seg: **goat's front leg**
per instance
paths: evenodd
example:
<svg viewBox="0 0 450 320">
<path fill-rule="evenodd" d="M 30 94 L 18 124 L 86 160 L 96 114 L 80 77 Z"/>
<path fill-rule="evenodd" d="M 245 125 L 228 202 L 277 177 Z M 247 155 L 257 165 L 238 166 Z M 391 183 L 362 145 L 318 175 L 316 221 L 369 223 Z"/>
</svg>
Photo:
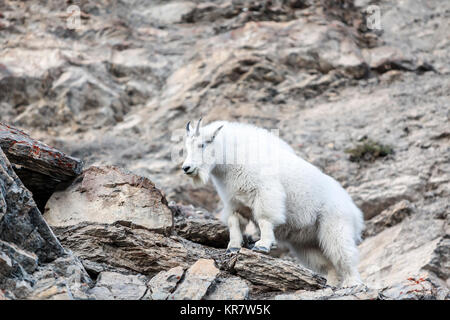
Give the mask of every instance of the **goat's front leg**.
<svg viewBox="0 0 450 320">
<path fill-rule="evenodd" d="M 261 252 L 268 253 L 272 247 L 276 245 L 276 241 L 274 233 L 274 228 L 279 225 L 285 222 L 285 195 L 276 184 L 273 188 L 267 188 L 265 192 L 261 192 L 259 198 L 255 200 L 254 212 L 254 216 L 260 231 L 260 240 L 255 243 L 253 250 Z"/>
<path fill-rule="evenodd" d="M 229 234 L 230 240 L 227 249 L 226 253 L 231 253 L 238 252 L 240 249 L 242 245 L 243 239 L 239 218 L 236 213 L 231 213 L 228 217 L 227 222 L 229 230 Z"/>
</svg>

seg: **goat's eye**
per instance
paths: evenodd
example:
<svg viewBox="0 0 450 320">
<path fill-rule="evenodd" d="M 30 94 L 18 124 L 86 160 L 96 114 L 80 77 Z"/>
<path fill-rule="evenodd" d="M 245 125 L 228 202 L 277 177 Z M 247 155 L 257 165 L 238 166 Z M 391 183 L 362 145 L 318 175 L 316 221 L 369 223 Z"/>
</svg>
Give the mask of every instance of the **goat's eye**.
<svg viewBox="0 0 450 320">
<path fill-rule="evenodd" d="M 206 144 L 204 143 L 200 144 L 199 143 L 198 147 L 203 149 L 204 147 L 205 149 Z"/>
</svg>

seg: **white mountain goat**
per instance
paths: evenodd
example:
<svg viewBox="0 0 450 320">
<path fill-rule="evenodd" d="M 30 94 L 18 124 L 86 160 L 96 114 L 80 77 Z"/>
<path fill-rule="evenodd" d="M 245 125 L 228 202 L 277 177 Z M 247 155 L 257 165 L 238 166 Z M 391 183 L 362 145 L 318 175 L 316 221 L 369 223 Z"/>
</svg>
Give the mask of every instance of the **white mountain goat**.
<svg viewBox="0 0 450 320">
<path fill-rule="evenodd" d="M 269 252 L 276 240 L 288 246 L 302 264 L 319 273 L 328 273 L 328 283 L 332 285 L 352 286 L 361 283 L 357 269 L 358 259 L 357 245 L 361 240 L 360 235 L 364 226 L 362 213 L 339 183 L 331 177 L 323 173 L 316 167 L 297 156 L 291 147 L 269 131 L 246 124 L 217 121 L 201 128 L 201 118 L 195 129 L 188 122 L 186 140 L 187 156 L 182 167 L 185 173 L 198 183 L 206 183 L 211 179 L 224 205 L 222 220 L 229 226 L 230 238 L 227 252 L 238 252 L 243 242 L 243 230 L 250 219 L 259 227 L 260 238 L 252 249 L 261 252 Z"/>
</svg>

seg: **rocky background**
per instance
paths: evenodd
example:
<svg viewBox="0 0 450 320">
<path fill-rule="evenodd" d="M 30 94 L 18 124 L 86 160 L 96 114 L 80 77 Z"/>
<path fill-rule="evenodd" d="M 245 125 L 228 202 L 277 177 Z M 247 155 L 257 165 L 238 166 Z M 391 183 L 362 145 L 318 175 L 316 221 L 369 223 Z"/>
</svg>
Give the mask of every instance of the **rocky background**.
<svg viewBox="0 0 450 320">
<path fill-rule="evenodd" d="M 446 0 L 425 1 L 363 0 L 270 0 L 152 1 L 138 0 L 22 1 L 0 0 L 0 139 L 0 262 L 0 299 L 410 299 L 448 299 L 450 263 L 449 212 L 450 144 L 449 114 L 450 78 L 450 2 Z M 202 116 L 206 122 L 220 119 L 246 122 L 276 130 L 300 155 L 340 181 L 365 213 L 366 224 L 359 268 L 366 286 L 340 289 L 327 286 L 324 279 L 301 266 L 282 249 L 268 257 L 245 249 L 235 256 L 226 256 L 227 230 L 216 218 L 221 206 L 212 186 L 194 187 L 180 170 L 182 139 L 186 122 Z M 367 28 L 372 4 L 379 8 L 381 30 Z M 67 9 L 74 4 L 80 8 L 80 23 L 73 28 L 74 13 Z"/>
</svg>

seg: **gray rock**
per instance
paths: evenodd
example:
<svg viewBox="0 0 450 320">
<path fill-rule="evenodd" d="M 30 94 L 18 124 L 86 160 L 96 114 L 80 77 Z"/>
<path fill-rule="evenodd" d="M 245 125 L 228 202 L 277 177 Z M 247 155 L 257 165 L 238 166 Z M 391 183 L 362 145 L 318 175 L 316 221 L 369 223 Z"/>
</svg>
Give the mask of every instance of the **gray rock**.
<svg viewBox="0 0 450 320">
<path fill-rule="evenodd" d="M 399 223 L 404 219 L 412 214 L 415 210 L 414 205 L 407 200 L 402 200 L 394 205 L 382 211 L 382 212 L 366 222 L 365 229 L 363 232 L 363 236 L 366 237 L 373 236 L 379 233 L 385 229 L 393 226 Z"/>
<path fill-rule="evenodd" d="M 71 254 L 59 258 L 52 262 L 41 267 L 32 275 L 33 279 L 32 285 L 26 295 L 22 297 L 23 299 L 48 300 L 70 300 L 89 299 L 87 291 L 92 284 L 92 282 L 89 276 L 83 266 L 78 259 Z"/>
<path fill-rule="evenodd" d="M 422 269 L 429 270 L 439 277 L 440 279 L 449 281 L 450 275 L 450 239 L 448 233 L 444 236 L 443 236 L 437 244 L 428 263 Z"/>
<path fill-rule="evenodd" d="M 48 263 L 40 266 L 32 273 L 26 273 L 22 267 L 13 259 L 14 272 L 10 274 L 0 282 L 0 288 L 6 291 L 11 298 L 16 299 L 39 300 L 57 300 L 88 299 L 87 290 L 91 284 L 91 280 L 80 262 L 72 254 L 68 254 Z"/>
<path fill-rule="evenodd" d="M 237 275 L 257 285 L 263 286 L 271 289 L 284 291 L 288 290 L 309 289 L 318 289 L 324 287 L 326 280 L 320 276 L 294 262 L 275 258 L 246 249 L 242 248 L 239 253 L 232 257 L 225 263 L 225 267 Z"/>
<path fill-rule="evenodd" d="M 16 246 L 10 243 L 5 242 L 0 240 L 0 252 L 9 257 L 19 264 L 23 268 L 25 272 L 31 273 L 35 271 L 38 265 L 38 257 L 34 254 L 20 249 Z"/>
<path fill-rule="evenodd" d="M 382 299 L 399 300 L 448 300 L 450 297 L 450 292 L 447 288 L 439 286 L 429 279 L 421 277 L 419 278 L 410 277 L 410 278 L 400 283 L 394 284 L 382 290 L 380 294 Z"/>
<path fill-rule="evenodd" d="M 221 278 L 217 278 L 215 282 L 209 289 L 204 299 L 207 300 L 245 300 L 249 298 L 250 289 L 246 282 L 242 279 L 238 277 L 234 277 Z"/>
<path fill-rule="evenodd" d="M 354 287 L 338 289 L 329 287 L 324 289 L 313 291 L 300 290 L 293 293 L 285 294 L 278 295 L 273 298 L 276 300 L 371 300 L 378 299 L 379 293 L 377 290 L 371 289 L 363 285 Z"/>
<path fill-rule="evenodd" d="M 149 291 L 144 299 L 157 300 L 166 300 L 169 296 L 175 289 L 182 278 L 185 270 L 181 267 L 176 267 L 165 271 L 161 271 L 150 280 L 148 284 Z"/>
<path fill-rule="evenodd" d="M 183 280 L 178 286 L 174 292 L 168 297 L 168 300 L 199 300 L 203 298 L 207 292 L 208 289 L 215 280 L 219 273 L 219 269 L 215 267 L 214 260 L 210 259 L 200 259 L 195 263 L 187 270 Z"/>
<path fill-rule="evenodd" d="M 38 208 L 42 211 L 47 201 L 55 189 L 63 187 L 81 173 L 83 165 L 82 161 L 69 156 L 60 151 L 32 138 L 24 132 L 18 129 L 2 123 L 0 123 L 0 145 L 13 166 L 14 171 L 28 190 L 33 194 L 33 198 Z"/>
<path fill-rule="evenodd" d="M 125 270 L 151 276 L 163 271 L 179 266 L 187 268 L 200 258 L 208 258 L 212 256 L 219 256 L 222 250 L 203 246 L 188 241 L 180 237 L 174 236 L 167 237 L 161 234 L 144 229 L 134 229 L 118 224 L 113 225 L 86 223 L 75 226 L 55 228 L 56 233 L 65 247 L 73 251 L 82 261 L 85 267 L 97 273 L 103 271 L 123 272 Z"/>
<path fill-rule="evenodd" d="M 90 167 L 67 189 L 53 194 L 46 206 L 44 217 L 51 226 L 58 227 L 75 225 L 82 222 L 112 223 L 119 222 L 142 227 L 159 232 L 169 232 L 173 224 L 172 211 L 168 208 L 166 198 L 149 179 L 135 175 L 115 167 Z"/>
<path fill-rule="evenodd" d="M 147 290 L 146 281 L 147 283 L 147 277 L 136 275 L 128 275 L 112 272 L 101 272 L 97 279 L 95 287 L 89 290 L 88 294 L 92 296 L 97 300 L 138 300 L 143 297 Z"/>
<path fill-rule="evenodd" d="M 402 200 L 408 200 L 412 201 L 417 199 L 417 192 L 421 190 L 425 184 L 425 181 L 416 176 L 403 176 L 395 179 L 379 179 L 362 184 L 356 187 L 349 187 L 348 189 L 349 193 L 353 196 L 356 203 L 364 213 L 364 216 L 367 220 L 381 213 L 385 209 Z"/>
<path fill-rule="evenodd" d="M 220 221 L 216 219 L 207 219 L 191 218 L 189 219 L 182 219 L 176 223 L 174 228 L 178 235 L 184 238 L 194 242 L 219 248 L 226 248 L 229 240 L 229 235 L 228 228 Z"/>
<path fill-rule="evenodd" d="M 39 210 L 36 206 L 31 194 L 23 185 L 12 168 L 10 163 L 3 152 L 0 147 L 0 200 L 5 204 L 0 222 L 0 240 L 13 243 L 20 248 L 36 254 L 41 262 L 46 262 L 51 261 L 64 254 L 64 250 L 43 218 Z"/>
<path fill-rule="evenodd" d="M 422 278 L 411 278 L 407 280 L 399 283 L 392 284 L 391 286 L 381 289 L 370 288 L 364 285 L 348 288 L 333 288 L 329 287 L 321 290 L 311 291 L 300 290 L 292 293 L 277 295 L 273 298 L 276 300 L 437 300 L 447 300 L 450 296 L 449 290 L 434 283 L 428 279 Z"/>
<path fill-rule="evenodd" d="M 183 15 L 188 14 L 197 6 L 193 2 L 185 1 L 173 2 L 156 6 L 147 11 L 149 18 L 158 23 L 163 24 L 171 24 L 178 23 L 182 22 Z"/>
<path fill-rule="evenodd" d="M 9 258 L 10 257 L 3 252 L 0 252 L 0 274 L 2 274 L 4 276 L 9 276 L 13 271 L 14 270 L 12 260 Z"/>
<path fill-rule="evenodd" d="M 411 277 L 422 278 L 436 277 L 430 269 L 443 274 L 447 273 L 444 260 L 442 265 L 431 261 L 436 261 L 436 254 L 441 250 L 445 250 L 445 242 L 441 242 L 444 235 L 443 230 L 445 224 L 444 220 L 430 219 L 426 213 L 418 214 L 406 219 L 399 224 L 384 230 L 376 235 L 365 239 L 359 247 L 361 259 L 359 266 L 360 273 L 362 278 L 368 286 L 376 288 L 384 288 L 394 283 L 398 283 Z M 438 248 L 442 245 L 441 249 Z"/>
</svg>

